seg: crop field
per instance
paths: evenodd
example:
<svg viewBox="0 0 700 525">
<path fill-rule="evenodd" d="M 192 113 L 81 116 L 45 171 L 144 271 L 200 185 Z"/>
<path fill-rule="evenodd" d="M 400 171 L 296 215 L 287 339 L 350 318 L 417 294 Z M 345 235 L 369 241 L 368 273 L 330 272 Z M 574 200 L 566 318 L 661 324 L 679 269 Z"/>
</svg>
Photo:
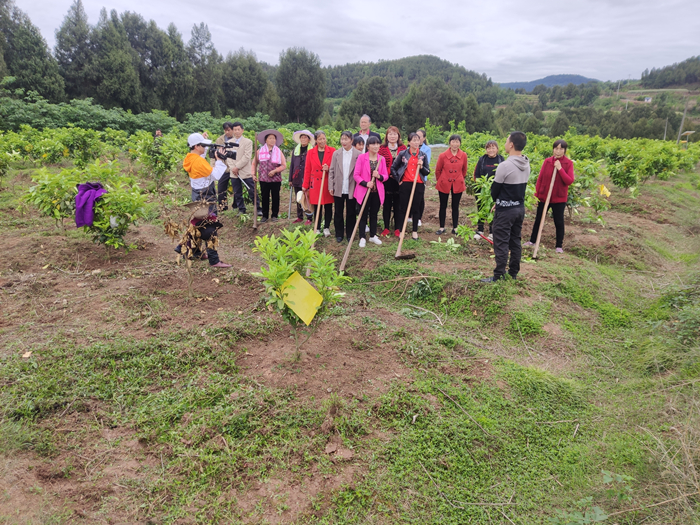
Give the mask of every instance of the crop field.
<svg viewBox="0 0 700 525">
<path fill-rule="evenodd" d="M 72 129 L 38 131 L 27 127 L 0 135 L 0 218 L 3 248 L 0 275 L 0 523 L 13 524 L 496 524 L 700 524 L 700 181 L 698 148 L 680 152 L 672 142 L 567 136 L 577 177 L 566 216 L 565 254 L 555 254 L 553 220 L 547 218 L 539 259 L 525 258 L 519 278 L 488 285 L 478 281 L 494 271 L 493 251 L 487 242 L 472 240 L 470 225 L 461 236 L 437 236 L 438 194 L 429 183 L 420 240 L 403 243 L 416 259 L 395 261 L 397 239 L 351 251 L 340 297 L 320 314 L 316 329 L 297 351 L 293 327 L 267 299 L 259 239 L 293 227 L 286 215 L 289 189 L 282 187 L 281 220 L 252 229 L 251 217 L 223 211 L 219 253 L 232 269 L 212 269 L 203 261 L 177 265 L 174 241 L 164 233 L 164 222 L 185 219 L 190 185 L 181 167 L 184 139 L 174 131 L 157 144 L 148 133 L 131 135 Z M 93 229 L 76 229 L 73 220 L 76 182 L 102 180 L 112 196 L 100 205 Z M 531 136 L 527 150 L 534 177 L 551 150 L 550 138 Z M 346 245 L 321 236 L 314 247 L 339 262 Z M 465 138 L 471 173 L 487 135 Z M 475 209 L 473 196 L 463 197 L 460 223 Z M 529 236 L 535 216 L 530 207 L 522 232 Z"/>
</svg>

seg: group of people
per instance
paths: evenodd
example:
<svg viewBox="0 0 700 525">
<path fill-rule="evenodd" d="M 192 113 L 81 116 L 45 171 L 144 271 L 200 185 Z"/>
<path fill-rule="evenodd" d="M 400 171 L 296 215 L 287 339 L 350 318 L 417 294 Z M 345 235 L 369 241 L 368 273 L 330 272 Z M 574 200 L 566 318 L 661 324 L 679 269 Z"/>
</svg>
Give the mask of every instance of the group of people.
<svg viewBox="0 0 700 525">
<path fill-rule="evenodd" d="M 425 144 L 425 131 L 410 132 L 405 145 L 397 126 L 388 127 L 384 138 L 370 129 L 371 118 L 363 114 L 358 133 L 342 132 L 338 150 L 328 145 L 325 132 L 302 130 L 294 133 L 293 139 L 296 144 L 288 163 L 281 149 L 284 139 L 280 131 L 269 129 L 256 134 L 260 147 L 254 153 L 252 141 L 243 136 L 244 128 L 240 122 L 226 122 L 214 145 L 235 146 L 236 158 L 225 158 L 223 149 L 210 148 L 213 166 L 204 158 L 211 141 L 199 134 L 191 134 L 188 141 L 191 150 L 184 162 L 192 187 L 192 199 L 215 203 L 205 224 L 218 223 L 216 209 L 228 209 L 228 184 L 232 186 L 234 204 L 240 213 L 246 213 L 243 185 L 253 197 L 260 186 L 257 213 L 261 223 L 278 220 L 282 174 L 289 165 L 288 180 L 295 194 L 301 192 L 311 206 L 307 210 L 297 201 L 295 223 L 318 224 L 318 232 L 329 238 L 332 219 L 337 243 L 349 240 L 358 220 L 359 246 L 365 248 L 367 241 L 381 246 L 380 236 L 400 236 L 404 223 L 411 222 L 412 238 L 417 240 L 425 203 L 425 187 L 430 172 L 431 149 Z M 512 132 L 506 141 L 505 148 L 508 158 L 504 160 L 495 141 L 488 141 L 473 173 L 474 180 L 484 176 L 493 179 L 491 190 L 495 213 L 488 238 L 494 245 L 496 268 L 490 282 L 503 278 L 507 267 L 510 277 L 516 278 L 520 268 L 521 246 L 520 236 L 525 210 L 525 193 L 530 173 L 529 160 L 522 153 L 527 140 L 523 132 Z M 556 229 L 556 252 L 563 252 L 564 223 L 563 216 L 568 194 L 568 187 L 573 181 L 573 164 L 566 156 L 567 142 L 559 140 L 554 143 L 553 156 L 545 160 L 536 184 L 536 197 L 540 200 L 529 246 L 535 242 L 552 176 L 557 172 L 549 205 L 553 212 Z M 438 156 L 435 171 L 435 184 L 439 197 L 439 235 L 445 234 L 448 202 L 451 196 L 452 234 L 456 234 L 461 197 L 466 189 L 468 157 L 461 147 L 461 137 L 455 134 L 449 137 L 449 148 Z M 227 267 L 213 250 L 208 249 L 200 254 L 214 266 Z M 484 237 L 485 224 L 478 222 L 475 238 Z M 382 211 L 383 228 L 380 233 L 378 221 L 380 207 Z"/>
</svg>

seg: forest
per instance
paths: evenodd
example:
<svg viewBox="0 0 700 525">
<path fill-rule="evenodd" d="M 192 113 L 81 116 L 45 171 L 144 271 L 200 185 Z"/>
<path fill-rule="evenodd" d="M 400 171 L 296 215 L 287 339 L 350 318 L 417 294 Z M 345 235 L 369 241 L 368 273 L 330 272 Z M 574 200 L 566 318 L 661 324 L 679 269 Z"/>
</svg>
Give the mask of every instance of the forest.
<svg viewBox="0 0 700 525">
<path fill-rule="evenodd" d="M 165 30 L 135 12 L 102 11 L 95 25 L 90 23 L 81 0 L 74 0 L 57 32 L 53 51 L 29 17 L 10 0 L 0 0 L 0 128 L 17 132 L 24 123 L 38 128 L 74 125 L 90 129 L 117 129 L 132 133 L 139 129 L 172 128 L 178 124 L 201 120 L 200 113 L 215 118 L 246 118 L 259 114 L 265 121 L 332 127 L 339 130 L 357 126 L 360 114 L 370 114 L 378 128 L 393 124 L 405 131 L 423 126 L 427 120 L 447 132 L 451 122 L 463 123 L 467 132 L 492 132 L 503 135 L 514 129 L 552 136 L 561 135 L 573 125 L 576 132 L 621 138 L 676 138 L 682 121 L 683 101 L 677 93 L 658 93 L 650 104 L 632 91 L 638 88 L 655 88 L 698 82 L 698 57 L 657 70 L 643 72 L 641 81 L 620 83 L 591 81 L 581 84 L 553 85 L 540 84 L 532 88 L 503 89 L 486 76 L 435 56 L 421 55 L 369 63 L 358 63 L 324 67 L 318 54 L 301 47 L 283 50 L 276 66 L 258 61 L 254 52 L 242 48 L 224 55 L 215 49 L 207 24 L 194 23 L 188 41 L 172 23 Z M 684 131 L 698 128 L 699 107 L 696 96 L 692 98 Z"/>
</svg>

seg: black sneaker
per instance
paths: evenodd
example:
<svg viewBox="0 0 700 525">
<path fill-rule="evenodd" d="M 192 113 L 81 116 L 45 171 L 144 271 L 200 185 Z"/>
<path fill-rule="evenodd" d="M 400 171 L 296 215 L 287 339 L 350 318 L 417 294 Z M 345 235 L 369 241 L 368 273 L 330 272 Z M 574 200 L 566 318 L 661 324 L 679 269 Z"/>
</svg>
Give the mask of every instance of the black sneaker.
<svg viewBox="0 0 700 525">
<path fill-rule="evenodd" d="M 260 223 L 264 223 L 268 221 L 268 218 L 262 217 L 258 219 L 259 224 Z"/>
<path fill-rule="evenodd" d="M 484 283 L 488 283 L 490 284 L 495 282 L 499 279 L 497 279 L 493 277 L 488 277 L 490 278 L 481 279 L 480 282 Z"/>
<path fill-rule="evenodd" d="M 336 242 L 338 243 L 342 243 L 343 241 L 343 237 L 336 237 Z"/>
</svg>

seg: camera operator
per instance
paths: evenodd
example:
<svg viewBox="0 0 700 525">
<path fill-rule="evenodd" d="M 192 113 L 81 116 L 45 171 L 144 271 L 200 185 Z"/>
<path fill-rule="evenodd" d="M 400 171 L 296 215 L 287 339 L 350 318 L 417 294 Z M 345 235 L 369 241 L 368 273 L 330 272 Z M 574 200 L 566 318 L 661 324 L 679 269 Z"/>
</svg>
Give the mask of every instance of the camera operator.
<svg viewBox="0 0 700 525">
<path fill-rule="evenodd" d="M 253 145 L 251 140 L 243 136 L 244 128 L 242 122 L 225 122 L 223 126 L 224 134 L 216 139 L 216 144 L 224 145 L 230 143 L 238 144 L 235 159 L 226 159 L 227 170 L 218 183 L 218 202 L 220 210 L 228 210 L 227 194 L 228 186 L 230 181 L 234 196 L 234 204 L 240 213 L 246 213 L 246 206 L 243 195 L 243 185 L 244 183 L 252 200 L 257 187 L 252 176 L 251 160 Z M 258 198 L 258 215 L 262 214 L 260 202 Z"/>
<path fill-rule="evenodd" d="M 201 246 L 192 229 L 198 230 L 200 239 L 209 242 L 223 225 L 217 220 L 216 211 L 216 197 L 215 182 L 221 179 L 226 169 L 224 152 L 217 148 L 214 154 L 216 162 L 213 168 L 206 159 L 206 151 L 211 142 L 201 134 L 195 133 L 188 136 L 188 143 L 190 151 L 183 161 L 183 167 L 189 175 L 192 190 L 191 197 L 193 202 L 203 201 L 210 203 L 208 216 L 203 219 L 193 219 L 183 241 L 195 251 L 193 255 L 209 260 L 210 267 L 227 268 L 231 266 L 220 261 L 217 250 L 213 247 L 207 247 L 206 252 L 194 248 Z M 181 253 L 182 245 L 178 245 L 176 252 Z"/>
</svg>

